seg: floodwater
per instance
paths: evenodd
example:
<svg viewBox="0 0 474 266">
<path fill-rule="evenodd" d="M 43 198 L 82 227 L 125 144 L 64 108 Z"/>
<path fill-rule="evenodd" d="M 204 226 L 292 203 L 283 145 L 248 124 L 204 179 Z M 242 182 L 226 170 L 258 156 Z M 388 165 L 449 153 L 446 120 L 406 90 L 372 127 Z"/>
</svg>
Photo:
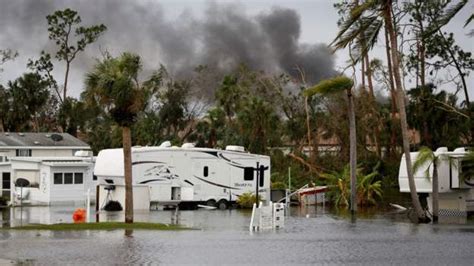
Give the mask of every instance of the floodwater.
<svg viewBox="0 0 474 266">
<path fill-rule="evenodd" d="M 286 265 L 305 264 L 349 264 L 364 265 L 409 264 L 424 265 L 471 265 L 474 258 L 474 221 L 464 218 L 447 221 L 447 223 L 417 225 L 410 223 L 405 214 L 398 213 L 393 210 L 359 212 L 357 219 L 352 219 L 344 212 L 337 212 L 321 207 L 293 207 L 285 222 L 285 228 L 275 231 L 249 232 L 250 212 L 239 210 L 153 211 L 136 213 L 135 220 L 180 224 L 198 229 L 186 231 L 149 231 L 135 230 L 129 233 L 123 230 L 103 231 L 78 231 L 74 232 L 24 231 L 0 230 L 0 259 L 11 260 L 18 263 L 50 265 L 75 264 L 113 265 L 132 264 L 211 264 L 215 265 L 230 264 L 282 264 Z M 55 207 L 24 207 L 21 214 L 19 208 L 7 209 L 2 210 L 2 226 L 15 226 L 21 223 L 42 223 L 71 222 L 72 213 L 76 207 L 59 206 Z M 99 220 L 123 220 L 123 214 L 112 214 L 100 213 Z"/>
</svg>

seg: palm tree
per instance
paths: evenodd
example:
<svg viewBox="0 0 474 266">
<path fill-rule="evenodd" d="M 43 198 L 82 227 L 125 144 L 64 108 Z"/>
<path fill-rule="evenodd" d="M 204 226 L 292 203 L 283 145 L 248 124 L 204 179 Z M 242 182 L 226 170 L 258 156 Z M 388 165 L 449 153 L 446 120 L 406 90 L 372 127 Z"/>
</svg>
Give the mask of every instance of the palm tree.
<svg viewBox="0 0 474 266">
<path fill-rule="evenodd" d="M 131 127 L 135 122 L 137 114 L 144 108 L 146 95 L 138 82 L 138 74 L 141 68 L 140 56 L 129 53 L 124 53 L 119 58 L 114 58 L 107 56 L 95 65 L 93 71 L 87 74 L 85 85 L 86 89 L 84 95 L 87 102 L 98 104 L 104 107 L 112 118 L 114 122 L 122 128 L 122 139 L 124 159 L 125 197 L 125 223 L 133 223 L 133 201 L 132 178 L 131 145 Z"/>
<path fill-rule="evenodd" d="M 309 97 L 316 94 L 326 95 L 339 92 L 345 90 L 347 95 L 348 103 L 349 129 L 350 127 L 350 159 L 351 193 L 351 212 L 354 214 L 357 209 L 356 190 L 356 173 L 357 161 L 356 138 L 356 129 L 355 114 L 352 91 L 352 88 L 354 84 L 352 80 L 344 76 L 338 76 L 333 78 L 322 81 L 315 86 L 304 91 L 305 95 Z"/>
<path fill-rule="evenodd" d="M 328 194 L 329 198 L 333 201 L 336 206 L 342 205 L 347 207 L 349 204 L 349 198 L 350 168 L 348 164 L 339 172 L 334 171 L 327 173 L 322 173 L 320 176 L 324 179 L 330 190 Z M 379 174 L 375 169 L 370 173 L 365 176 L 362 172 L 362 168 L 358 168 L 356 171 L 357 175 L 357 204 L 366 206 L 371 205 L 376 205 L 376 198 L 382 198 L 381 180 L 374 181 Z"/>
<path fill-rule="evenodd" d="M 387 52 L 388 60 L 393 65 L 389 66 L 392 71 L 396 95 L 391 96 L 396 98 L 401 127 L 403 146 L 407 167 L 408 178 L 412 203 L 417 214 L 419 222 L 426 222 L 427 218 L 425 213 L 421 206 L 416 190 L 412 169 L 412 164 L 410 154 L 410 147 L 408 135 L 408 127 L 406 115 L 405 99 L 405 95 L 400 74 L 400 56 L 397 50 L 398 45 L 397 40 L 397 33 L 395 28 L 392 7 L 393 9 L 393 0 L 376 0 L 372 1 L 368 1 L 361 5 L 356 6 L 351 10 L 350 15 L 342 24 L 339 32 L 332 44 L 336 49 L 344 48 L 354 42 L 360 56 L 364 56 L 369 50 L 373 48 L 383 27 L 385 27 L 388 37 L 388 41 L 386 45 L 389 52 Z M 365 38 L 360 39 L 361 35 Z"/>
<path fill-rule="evenodd" d="M 413 172 L 417 172 L 419 170 L 424 166 L 426 166 L 426 171 L 425 173 L 428 178 L 429 176 L 429 169 L 431 165 L 433 165 L 432 188 L 432 200 L 433 218 L 433 222 L 436 222 L 438 220 L 439 212 L 439 191 L 438 170 L 438 166 L 442 158 L 440 155 L 436 155 L 430 148 L 426 147 L 422 147 L 419 151 L 414 164 L 413 165 Z M 428 166 L 425 165 L 428 164 Z"/>
<path fill-rule="evenodd" d="M 358 201 L 359 205 L 366 205 L 364 206 L 372 205 L 376 205 L 377 202 L 375 197 L 382 198 L 382 180 L 374 180 L 379 175 L 378 171 L 374 169 L 374 171 L 366 175 L 362 175 L 360 170 L 359 170 L 357 190 L 358 190 Z"/>
</svg>

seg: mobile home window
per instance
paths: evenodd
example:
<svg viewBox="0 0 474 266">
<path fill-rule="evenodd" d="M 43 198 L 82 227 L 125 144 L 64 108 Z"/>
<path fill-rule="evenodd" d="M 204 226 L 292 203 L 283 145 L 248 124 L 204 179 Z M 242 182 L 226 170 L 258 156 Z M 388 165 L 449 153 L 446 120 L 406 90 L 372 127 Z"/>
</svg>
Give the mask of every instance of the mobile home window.
<svg viewBox="0 0 474 266">
<path fill-rule="evenodd" d="M 254 168 L 250 167 L 245 167 L 244 170 L 244 180 L 247 181 L 252 181 L 254 178 Z"/>
<path fill-rule="evenodd" d="M 77 173 L 54 173 L 54 184 L 59 185 L 66 184 L 83 184 L 84 182 L 84 178 L 83 173 L 79 173 L 75 172 Z"/>
<path fill-rule="evenodd" d="M 209 172 L 208 166 L 205 166 L 203 170 L 203 176 L 206 177 L 208 176 Z"/>
<path fill-rule="evenodd" d="M 31 149 L 17 149 L 16 152 L 16 156 L 25 157 L 31 157 L 32 153 Z"/>
<path fill-rule="evenodd" d="M 83 173 L 74 173 L 74 184 L 83 184 Z"/>
<path fill-rule="evenodd" d="M 64 173 L 64 184 L 73 184 L 73 173 Z"/>
<path fill-rule="evenodd" d="M 63 177 L 62 173 L 54 173 L 54 184 L 63 184 Z"/>
<path fill-rule="evenodd" d="M 11 176 L 10 173 L 6 172 L 2 173 L 2 186 L 3 190 L 6 190 L 11 188 L 11 183 L 10 185 L 11 180 Z"/>
</svg>

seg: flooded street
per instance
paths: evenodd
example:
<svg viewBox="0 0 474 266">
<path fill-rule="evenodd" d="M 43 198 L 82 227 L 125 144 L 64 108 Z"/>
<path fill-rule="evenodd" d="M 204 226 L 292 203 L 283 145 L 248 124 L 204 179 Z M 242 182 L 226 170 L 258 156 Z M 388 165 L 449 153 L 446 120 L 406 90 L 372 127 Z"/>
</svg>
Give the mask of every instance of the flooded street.
<svg viewBox="0 0 474 266">
<path fill-rule="evenodd" d="M 474 224 L 472 220 L 457 220 L 461 224 L 415 225 L 410 223 L 404 214 L 400 214 L 390 211 L 380 213 L 361 213 L 354 222 L 346 215 L 317 207 L 299 208 L 293 207 L 285 223 L 285 228 L 280 230 L 250 233 L 248 229 L 251 212 L 238 210 L 223 211 L 211 210 L 183 211 L 157 211 L 136 213 L 135 220 L 168 223 L 176 223 L 197 229 L 186 231 L 153 231 L 135 230 L 126 234 L 125 230 L 61 232 L 0 230 L 0 259 L 37 264 L 103 264 L 107 265 L 128 264 L 255 264 L 357 264 L 361 265 L 402 264 L 414 264 L 437 265 L 441 264 L 472 265 L 474 240 Z M 40 223 L 71 222 L 71 213 L 76 207 L 57 206 L 59 207 L 31 207 L 23 209 L 23 222 Z M 19 208 L 2 210 L 2 224 L 19 225 Z M 106 215 L 101 213 L 99 220 L 122 220 L 121 214 Z"/>
</svg>

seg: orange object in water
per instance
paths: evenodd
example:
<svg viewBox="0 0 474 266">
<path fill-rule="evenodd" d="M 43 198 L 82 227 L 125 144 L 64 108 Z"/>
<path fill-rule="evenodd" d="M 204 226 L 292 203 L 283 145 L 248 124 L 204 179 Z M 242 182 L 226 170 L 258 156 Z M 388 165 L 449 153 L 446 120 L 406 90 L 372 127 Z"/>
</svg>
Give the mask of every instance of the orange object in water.
<svg viewBox="0 0 474 266">
<path fill-rule="evenodd" d="M 73 219 L 74 223 L 84 223 L 86 219 L 86 210 L 82 208 L 79 208 L 75 210 L 73 214 Z"/>
</svg>

